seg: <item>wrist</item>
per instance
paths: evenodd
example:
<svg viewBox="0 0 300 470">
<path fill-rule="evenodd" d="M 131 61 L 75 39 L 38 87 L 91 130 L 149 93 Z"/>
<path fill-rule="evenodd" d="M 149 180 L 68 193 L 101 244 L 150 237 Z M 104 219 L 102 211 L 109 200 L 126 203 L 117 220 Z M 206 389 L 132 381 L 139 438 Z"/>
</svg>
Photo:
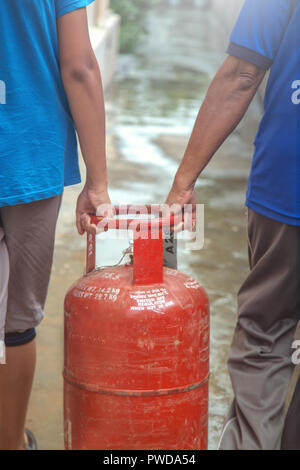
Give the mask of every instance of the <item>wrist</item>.
<svg viewBox="0 0 300 470">
<path fill-rule="evenodd" d="M 87 190 L 92 191 L 94 191 L 100 193 L 107 193 L 108 191 L 108 183 L 105 177 L 104 179 L 103 177 L 98 179 L 96 178 L 91 178 L 87 175 L 85 186 Z"/>
<path fill-rule="evenodd" d="M 173 185 L 178 192 L 184 192 L 193 191 L 195 186 L 196 178 L 192 178 L 192 177 L 180 171 L 180 169 L 179 169 L 176 174 L 174 180 L 174 185 Z"/>
</svg>

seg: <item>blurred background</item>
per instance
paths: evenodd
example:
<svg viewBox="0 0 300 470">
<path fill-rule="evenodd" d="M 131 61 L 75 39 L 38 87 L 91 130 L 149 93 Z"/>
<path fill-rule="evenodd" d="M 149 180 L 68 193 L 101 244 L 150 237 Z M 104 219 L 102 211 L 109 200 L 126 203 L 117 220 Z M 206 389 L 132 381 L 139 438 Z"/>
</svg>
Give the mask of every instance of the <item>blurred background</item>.
<svg viewBox="0 0 300 470">
<path fill-rule="evenodd" d="M 184 151 L 198 111 L 210 82 L 221 63 L 225 60 L 229 35 L 243 1 L 238 0 L 97 0 L 88 9 L 91 38 L 100 65 L 105 88 L 107 119 L 107 147 L 110 194 L 113 203 L 163 203 L 168 193 L 177 167 Z M 248 271 L 244 204 L 248 173 L 253 149 L 252 144 L 262 111 L 263 86 L 243 122 L 216 155 L 199 179 L 197 189 L 199 203 L 205 204 L 205 247 L 200 251 L 181 250 L 179 254 L 179 269 L 200 281 L 208 292 L 211 304 L 211 358 L 209 447 L 215 449 L 232 396 L 226 362 L 236 317 L 236 294 Z M 63 300 L 68 287 L 84 273 L 85 238 L 77 235 L 74 222 L 75 204 L 81 185 L 66 189 L 58 225 L 54 265 L 46 310 L 46 317 L 38 332 L 39 353 L 36 378 L 30 408 L 28 426 L 36 433 L 41 449 L 63 449 L 62 385 L 63 347 Z M 120 257 L 121 249 L 115 240 L 105 255 L 98 242 L 99 264 L 113 264 Z"/>
</svg>

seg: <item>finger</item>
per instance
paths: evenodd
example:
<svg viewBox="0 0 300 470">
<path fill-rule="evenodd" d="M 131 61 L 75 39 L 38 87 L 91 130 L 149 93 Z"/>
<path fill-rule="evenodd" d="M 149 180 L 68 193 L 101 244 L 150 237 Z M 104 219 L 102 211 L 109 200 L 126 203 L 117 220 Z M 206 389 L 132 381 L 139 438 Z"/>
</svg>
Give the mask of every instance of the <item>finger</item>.
<svg viewBox="0 0 300 470">
<path fill-rule="evenodd" d="M 91 221 L 90 217 L 86 214 L 84 214 L 81 218 L 81 224 L 84 230 L 85 231 L 90 234 L 95 235 L 96 235 L 96 225 L 91 223 Z"/>
<path fill-rule="evenodd" d="M 174 215 L 174 216 L 180 214 L 182 211 L 182 205 L 174 202 L 175 203 L 169 204 L 164 204 L 160 206 L 161 211 L 163 215 L 167 216 Z"/>
<path fill-rule="evenodd" d="M 184 218 L 184 227 L 183 229 L 191 232 L 192 230 L 193 232 L 193 218 L 191 213 L 185 213 Z"/>
<path fill-rule="evenodd" d="M 77 230 L 79 235 L 83 235 L 84 234 L 84 230 L 81 223 L 80 216 L 77 212 L 76 214 L 76 224 Z"/>
<path fill-rule="evenodd" d="M 171 227 L 170 231 L 174 233 L 178 233 L 184 230 L 184 224 L 185 223 L 181 222 L 180 223 L 175 225 L 172 227 Z"/>
<path fill-rule="evenodd" d="M 99 215 L 99 213 L 97 213 L 98 221 L 96 225 L 96 233 L 99 234 L 104 232 L 107 231 L 106 222 L 104 217 Z"/>
<path fill-rule="evenodd" d="M 85 231 L 89 234 L 93 235 L 97 235 L 97 229 L 96 225 L 92 224 L 88 224 L 86 227 Z"/>
<path fill-rule="evenodd" d="M 108 227 L 106 226 L 102 227 L 104 226 L 101 224 L 97 224 L 96 229 L 96 234 L 100 234 L 101 233 L 106 232 L 108 231 Z"/>
<path fill-rule="evenodd" d="M 115 228 L 115 219 L 111 218 L 101 217 L 96 227 L 97 229 L 97 234 L 101 233 L 106 232 L 110 229 L 108 228 Z"/>
<path fill-rule="evenodd" d="M 195 212 L 193 212 L 192 217 L 192 231 L 194 231 L 196 227 L 197 221 L 197 216 Z"/>
<path fill-rule="evenodd" d="M 107 203 L 97 206 L 96 213 L 97 216 L 101 216 L 107 218 L 113 218 L 115 214 L 114 208 L 111 204 Z"/>
</svg>

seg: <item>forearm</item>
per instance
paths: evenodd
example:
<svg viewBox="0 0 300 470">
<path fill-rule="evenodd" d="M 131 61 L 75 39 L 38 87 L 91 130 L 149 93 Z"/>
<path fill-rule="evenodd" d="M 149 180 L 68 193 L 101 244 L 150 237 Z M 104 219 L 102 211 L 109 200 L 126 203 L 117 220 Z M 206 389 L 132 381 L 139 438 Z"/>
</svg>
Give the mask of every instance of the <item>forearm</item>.
<svg viewBox="0 0 300 470">
<path fill-rule="evenodd" d="M 92 56 L 89 65 L 79 69 L 72 67 L 65 67 L 61 72 L 62 78 L 77 132 L 83 157 L 87 171 L 87 183 L 90 188 L 102 188 L 106 191 L 107 183 L 106 155 L 105 116 L 105 112 L 102 82 L 100 72 L 96 58 Z"/>
<path fill-rule="evenodd" d="M 180 186 L 186 188 L 192 187 L 199 175 L 208 163 L 217 150 L 236 127 L 242 119 L 260 84 L 265 73 L 263 70 L 259 70 L 250 64 L 246 64 L 233 58 L 229 58 L 223 65 L 212 82 L 200 110 L 190 139 L 183 159 L 176 175 L 176 181 L 179 182 Z"/>
</svg>

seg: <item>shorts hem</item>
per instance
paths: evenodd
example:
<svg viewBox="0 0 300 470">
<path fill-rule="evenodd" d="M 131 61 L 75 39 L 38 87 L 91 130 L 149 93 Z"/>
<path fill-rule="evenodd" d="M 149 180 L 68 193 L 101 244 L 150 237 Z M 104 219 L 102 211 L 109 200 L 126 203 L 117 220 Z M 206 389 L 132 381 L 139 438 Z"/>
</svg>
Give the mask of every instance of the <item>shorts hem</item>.
<svg viewBox="0 0 300 470">
<path fill-rule="evenodd" d="M 7 319 L 5 331 L 6 334 L 17 333 L 22 333 L 29 329 L 33 329 L 37 328 L 45 317 L 44 310 L 40 313 L 32 315 L 32 310 L 29 315 L 26 316 L 26 312 L 22 312 L 23 320 L 20 318 L 15 320 L 12 318 L 8 321 L 10 318 L 9 311 L 7 311 Z"/>
<path fill-rule="evenodd" d="M 36 333 L 35 328 L 30 328 L 21 333 L 6 333 L 5 336 L 5 346 L 8 347 L 12 347 L 24 345 L 29 343 L 35 339 L 36 335 Z"/>
</svg>

